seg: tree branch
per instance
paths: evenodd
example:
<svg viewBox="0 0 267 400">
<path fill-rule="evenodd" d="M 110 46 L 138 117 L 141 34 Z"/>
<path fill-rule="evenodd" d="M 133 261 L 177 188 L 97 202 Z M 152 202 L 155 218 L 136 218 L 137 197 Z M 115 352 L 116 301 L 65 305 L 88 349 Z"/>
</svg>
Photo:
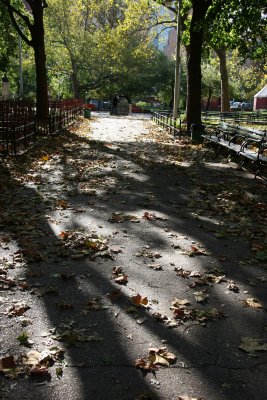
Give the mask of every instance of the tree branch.
<svg viewBox="0 0 267 400">
<path fill-rule="evenodd" d="M 22 31 L 14 15 L 15 14 L 21 18 L 23 20 L 30 31 L 31 33 L 32 26 L 28 17 L 23 14 L 13 6 L 11 5 L 9 0 L 0 0 L 0 2 L 2 2 L 7 9 L 13 25 L 16 30 L 23 40 L 30 46 L 32 46 L 32 40 L 29 40 L 25 34 Z"/>
</svg>

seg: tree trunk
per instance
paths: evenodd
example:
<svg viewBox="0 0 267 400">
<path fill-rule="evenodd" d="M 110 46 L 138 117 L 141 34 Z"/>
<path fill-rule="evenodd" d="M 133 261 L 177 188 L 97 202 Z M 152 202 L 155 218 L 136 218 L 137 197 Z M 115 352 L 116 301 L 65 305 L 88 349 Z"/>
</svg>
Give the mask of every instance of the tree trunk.
<svg viewBox="0 0 267 400">
<path fill-rule="evenodd" d="M 212 89 L 213 88 L 209 87 L 209 92 L 206 106 L 206 110 L 204 111 L 209 111 L 210 106 L 210 102 L 212 94 Z"/>
<path fill-rule="evenodd" d="M 230 97 L 229 82 L 227 66 L 226 59 L 226 53 L 225 49 L 215 49 L 215 51 L 219 58 L 220 62 L 221 85 L 221 112 L 225 112 L 230 111 Z"/>
<path fill-rule="evenodd" d="M 49 117 L 49 110 L 48 91 L 47 80 L 46 65 L 46 61 L 45 50 L 43 46 L 34 47 L 35 66 L 36 70 L 36 97 L 37 117 L 41 119 L 45 119 Z"/>
<path fill-rule="evenodd" d="M 187 65 L 187 71 L 188 75 L 187 86 L 187 130 L 190 131 L 191 124 L 196 124 L 201 123 L 201 57 L 202 53 L 203 31 L 203 27 L 202 27 L 208 8 L 212 2 L 212 0 L 193 0 L 192 3 L 193 7 L 193 11 L 190 29 L 190 42 L 189 55 Z"/>
<path fill-rule="evenodd" d="M 36 76 L 36 97 L 37 117 L 41 119 L 45 119 L 49 117 L 48 87 L 47 84 L 46 57 L 45 48 L 44 33 L 43 14 L 44 10 L 47 6 L 46 0 L 29 0 L 24 2 L 26 9 L 33 15 L 33 23 L 28 15 L 19 10 L 12 4 L 11 0 L 7 0 L 2 2 L 8 11 L 13 25 L 23 40 L 34 49 Z M 17 19 L 16 16 L 20 16 L 24 21 L 25 25 L 29 30 L 31 35 L 31 40 L 25 32 L 21 28 Z"/>
<path fill-rule="evenodd" d="M 41 2 L 36 2 L 35 6 L 32 7 L 32 11 L 34 19 L 34 23 L 31 29 L 32 39 L 32 46 L 34 50 L 35 63 L 36 75 L 36 95 L 37 113 L 37 117 L 41 119 L 45 119 L 49 117 L 49 112 L 48 89 L 47 81 L 46 58 L 44 36 L 43 12 L 43 8 Z"/>
<path fill-rule="evenodd" d="M 77 99 L 81 98 L 80 91 L 80 89 L 77 74 L 77 70 L 76 66 L 74 62 L 72 62 L 72 70 L 71 77 L 73 93 L 74 98 Z"/>
</svg>

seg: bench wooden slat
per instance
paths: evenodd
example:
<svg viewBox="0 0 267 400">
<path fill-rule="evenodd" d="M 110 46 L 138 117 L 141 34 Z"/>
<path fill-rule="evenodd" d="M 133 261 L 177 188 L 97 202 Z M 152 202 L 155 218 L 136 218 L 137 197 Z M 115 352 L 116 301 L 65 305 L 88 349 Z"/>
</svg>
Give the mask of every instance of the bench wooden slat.
<svg viewBox="0 0 267 400">
<path fill-rule="evenodd" d="M 245 159 L 255 164 L 257 169 L 255 176 L 260 174 L 267 165 L 267 155 L 265 155 L 265 151 L 267 151 L 267 131 L 262 131 L 231 124 L 222 123 L 217 126 L 208 134 L 203 134 L 202 137 L 208 142 L 226 149 L 230 152 L 233 152 L 241 158 L 241 164 L 243 164 Z"/>
</svg>

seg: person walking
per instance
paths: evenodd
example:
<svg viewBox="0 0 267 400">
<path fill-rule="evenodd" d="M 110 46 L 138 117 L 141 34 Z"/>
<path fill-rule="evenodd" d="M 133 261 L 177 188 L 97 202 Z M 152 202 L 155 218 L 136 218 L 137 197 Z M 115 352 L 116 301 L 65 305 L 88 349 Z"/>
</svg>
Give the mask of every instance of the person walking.
<svg viewBox="0 0 267 400">
<path fill-rule="evenodd" d="M 115 95 L 112 100 L 111 109 L 111 115 L 117 115 L 117 108 L 119 101 L 119 100 L 117 96 L 118 95 Z"/>
</svg>

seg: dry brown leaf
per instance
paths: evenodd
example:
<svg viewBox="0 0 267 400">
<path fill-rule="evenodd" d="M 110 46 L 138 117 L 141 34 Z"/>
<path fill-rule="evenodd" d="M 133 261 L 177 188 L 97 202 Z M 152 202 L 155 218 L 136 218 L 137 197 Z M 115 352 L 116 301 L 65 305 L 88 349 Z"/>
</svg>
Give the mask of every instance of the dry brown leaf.
<svg viewBox="0 0 267 400">
<path fill-rule="evenodd" d="M 134 304 L 134 305 L 139 306 L 147 306 L 148 302 L 148 301 L 147 297 L 143 297 L 139 294 L 135 295 L 137 296 L 132 296 L 131 299 Z"/>
<path fill-rule="evenodd" d="M 117 300 L 121 295 L 121 289 L 116 289 L 118 290 L 115 290 L 107 294 L 107 297 L 109 297 L 110 301 L 113 302 Z"/>
<path fill-rule="evenodd" d="M 128 275 L 123 274 L 119 275 L 119 276 L 115 278 L 115 282 L 119 284 L 126 284 L 128 281 Z"/>
<path fill-rule="evenodd" d="M 156 370 L 157 368 L 157 366 L 152 364 L 151 361 L 143 358 L 139 359 L 137 359 L 134 364 L 136 368 L 147 371 L 147 372 Z"/>
<path fill-rule="evenodd" d="M 178 298 L 174 299 L 175 300 L 171 301 L 172 306 L 175 307 L 187 306 L 191 304 L 190 303 L 187 299 L 176 299 Z"/>
<path fill-rule="evenodd" d="M 153 213 L 145 212 L 142 218 L 148 220 L 154 220 L 156 219 L 156 215 Z"/>
<path fill-rule="evenodd" d="M 191 397 L 186 395 L 184 396 L 180 396 L 176 399 L 179 400 L 204 400 L 204 398 L 200 397 L 202 398 L 198 397 Z"/>
<path fill-rule="evenodd" d="M 257 299 L 253 298 L 248 298 L 244 300 L 243 301 L 244 306 L 250 307 L 253 308 L 263 308 L 263 307 L 259 301 Z"/>
<path fill-rule="evenodd" d="M 179 267 L 180 268 L 175 267 L 174 270 L 175 271 L 177 276 L 179 276 L 183 278 L 188 278 L 191 272 L 192 271 L 184 270 L 183 268 Z"/>
<path fill-rule="evenodd" d="M 194 295 L 197 302 L 201 303 L 206 301 L 209 296 L 206 292 L 207 291 L 197 291 L 199 292 L 194 292 L 193 295 Z"/>
<path fill-rule="evenodd" d="M 23 315 L 26 311 L 30 309 L 30 305 L 29 307 L 28 305 L 23 303 L 19 303 L 14 305 L 4 313 L 11 317 L 14 316 L 19 316 Z"/>
<path fill-rule="evenodd" d="M 166 366 L 168 366 L 175 363 L 177 358 L 173 353 L 167 351 L 166 347 L 161 347 L 163 348 L 150 348 L 149 351 L 149 358 L 153 363 L 154 364 L 158 364 Z"/>
<path fill-rule="evenodd" d="M 13 355 L 9 355 L 0 359 L 0 363 L 1 367 L 2 370 L 7 369 L 11 369 L 16 367 L 15 359 Z"/>
</svg>

